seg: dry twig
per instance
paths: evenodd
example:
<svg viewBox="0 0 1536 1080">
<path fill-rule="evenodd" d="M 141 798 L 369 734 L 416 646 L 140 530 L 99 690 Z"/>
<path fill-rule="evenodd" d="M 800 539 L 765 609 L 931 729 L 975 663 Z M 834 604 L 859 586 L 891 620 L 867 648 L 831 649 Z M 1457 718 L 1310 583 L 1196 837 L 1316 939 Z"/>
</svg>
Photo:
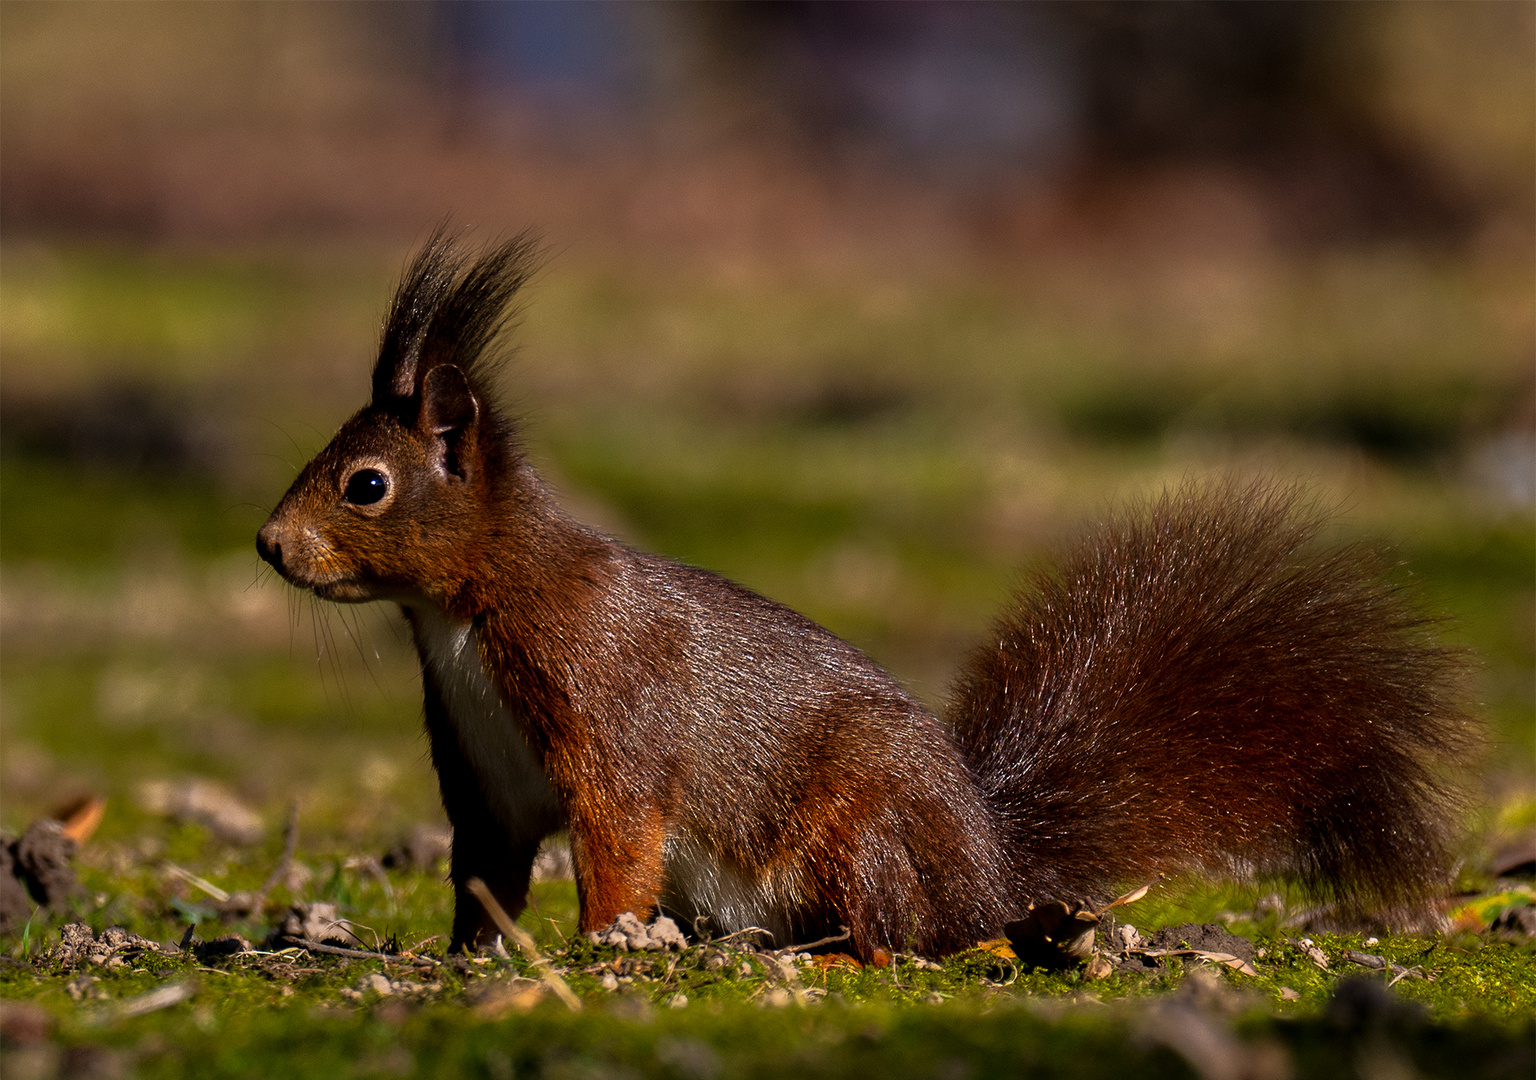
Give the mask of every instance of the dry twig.
<svg viewBox="0 0 1536 1080">
<path fill-rule="evenodd" d="M 482 904 L 505 938 L 512 940 L 534 966 L 547 986 L 573 1012 L 581 1012 L 582 1002 L 538 950 L 536 943 L 528 932 L 517 926 L 495 898 L 482 880 L 476 877 L 468 880 L 466 887 Z"/>
</svg>

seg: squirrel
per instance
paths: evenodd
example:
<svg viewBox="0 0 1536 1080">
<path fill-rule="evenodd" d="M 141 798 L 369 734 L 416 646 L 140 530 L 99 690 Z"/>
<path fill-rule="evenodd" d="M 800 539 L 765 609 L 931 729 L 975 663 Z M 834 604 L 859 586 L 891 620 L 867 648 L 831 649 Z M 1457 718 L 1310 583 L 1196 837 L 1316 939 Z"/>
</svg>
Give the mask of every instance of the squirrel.
<svg viewBox="0 0 1536 1080">
<path fill-rule="evenodd" d="M 1326 518 L 1296 488 L 1266 481 L 1190 485 L 1091 527 L 1054 567 L 1028 581 L 965 666 L 941 719 L 869 658 L 813 621 L 718 575 L 633 549 L 570 518 L 531 467 L 495 388 L 500 342 L 539 254 L 528 234 L 472 251 L 440 228 L 406 268 L 385 319 L 370 400 L 304 468 L 257 536 L 258 554 L 290 583 L 334 602 L 390 601 L 401 606 L 419 652 L 430 751 L 453 834 L 450 877 L 457 894 L 450 949 L 483 945 L 496 931 L 466 884 L 478 876 L 514 919 L 525 907 L 532 863 L 542 840 L 564 829 L 570 842 L 583 931 L 601 930 L 623 913 L 669 913 L 722 933 L 762 927 L 781 945 L 849 932 L 848 949 L 867 959 L 884 949 L 942 956 L 990 939 L 1040 901 L 1113 896 L 1111 889 L 1173 872 L 1285 876 L 1352 912 L 1420 907 L 1449 877 L 1461 803 L 1456 778 L 1478 742 L 1461 694 L 1464 657 L 1434 641 L 1434 628 L 1364 546 L 1317 547 Z"/>
</svg>

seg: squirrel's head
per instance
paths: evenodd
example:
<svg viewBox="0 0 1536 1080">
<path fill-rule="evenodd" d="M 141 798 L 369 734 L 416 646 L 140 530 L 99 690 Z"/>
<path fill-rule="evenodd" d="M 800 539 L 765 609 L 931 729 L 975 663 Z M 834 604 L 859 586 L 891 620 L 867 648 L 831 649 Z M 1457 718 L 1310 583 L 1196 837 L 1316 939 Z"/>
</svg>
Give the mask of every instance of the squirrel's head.
<svg viewBox="0 0 1536 1080">
<path fill-rule="evenodd" d="M 342 426 L 328 446 L 307 464 L 257 536 L 257 552 L 289 582 L 335 601 L 428 599 L 441 603 L 455 593 L 486 537 L 492 506 L 501 498 L 519 459 L 509 426 L 494 404 L 492 347 L 513 316 L 512 299 L 534 268 L 537 246 L 526 234 L 474 256 L 465 256 L 441 229 L 412 261 L 391 303 L 373 376 L 373 400 Z"/>
</svg>

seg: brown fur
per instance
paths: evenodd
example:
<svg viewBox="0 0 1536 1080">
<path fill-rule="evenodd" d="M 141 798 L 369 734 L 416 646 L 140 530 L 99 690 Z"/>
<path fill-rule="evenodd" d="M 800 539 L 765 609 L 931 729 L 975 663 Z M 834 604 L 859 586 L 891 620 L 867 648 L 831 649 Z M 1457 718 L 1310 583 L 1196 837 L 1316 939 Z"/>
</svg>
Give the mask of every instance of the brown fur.
<svg viewBox="0 0 1536 1080">
<path fill-rule="evenodd" d="M 427 732 L 455 839 L 451 875 L 458 894 L 452 945 L 473 944 L 492 930 L 464 882 L 478 875 L 513 915 L 521 911 L 538 842 L 563 827 L 571 838 L 584 931 L 660 905 L 725 929 L 756 920 L 797 941 L 850 927 L 855 947 L 950 952 L 994 934 L 1033 899 L 1092 896 L 1167 869 L 1291 872 L 1319 892 L 1360 904 L 1412 902 L 1445 881 L 1456 800 L 1440 769 L 1466 759 L 1468 723 L 1454 705 L 1458 659 L 1427 641 L 1425 624 L 1355 550 L 1307 554 L 1316 523 L 1289 491 L 1260 487 L 1188 491 L 1102 527 L 1020 598 L 970 665 L 946 724 L 928 713 L 869 659 L 808 619 L 712 574 L 635 551 L 570 519 L 545 492 L 494 397 L 491 353 L 533 254 L 523 237 L 470 259 L 439 234 L 411 266 L 390 309 L 370 402 L 303 471 L 257 538 L 260 553 L 291 582 L 337 601 L 394 600 L 408 613 L 422 654 Z M 348 485 L 366 468 L 386 478 L 389 492 L 374 503 L 349 502 Z"/>
</svg>

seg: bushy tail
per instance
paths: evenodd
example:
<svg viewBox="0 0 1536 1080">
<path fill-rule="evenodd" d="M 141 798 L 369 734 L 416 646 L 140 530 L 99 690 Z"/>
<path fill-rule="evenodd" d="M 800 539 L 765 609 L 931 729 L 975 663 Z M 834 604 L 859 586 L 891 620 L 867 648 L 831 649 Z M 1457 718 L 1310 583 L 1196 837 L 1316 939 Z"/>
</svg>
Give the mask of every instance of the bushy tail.
<svg viewBox="0 0 1536 1080">
<path fill-rule="evenodd" d="M 1105 898 L 1114 887 L 1181 870 L 1292 876 L 1316 894 L 1356 911 L 1409 905 L 1446 881 L 1460 811 L 1454 782 L 1477 746 L 1476 731 L 1459 703 L 1463 655 L 1434 644 L 1431 621 L 1415 611 L 1398 587 L 1383 583 L 1378 558 L 1361 546 L 1315 550 L 1323 517 L 1291 487 L 1227 484 L 1189 488 L 1094 528 L 1053 571 L 1037 575 L 962 673 L 951 714 L 953 727 L 1002 826 L 1016 900 Z"/>
</svg>

